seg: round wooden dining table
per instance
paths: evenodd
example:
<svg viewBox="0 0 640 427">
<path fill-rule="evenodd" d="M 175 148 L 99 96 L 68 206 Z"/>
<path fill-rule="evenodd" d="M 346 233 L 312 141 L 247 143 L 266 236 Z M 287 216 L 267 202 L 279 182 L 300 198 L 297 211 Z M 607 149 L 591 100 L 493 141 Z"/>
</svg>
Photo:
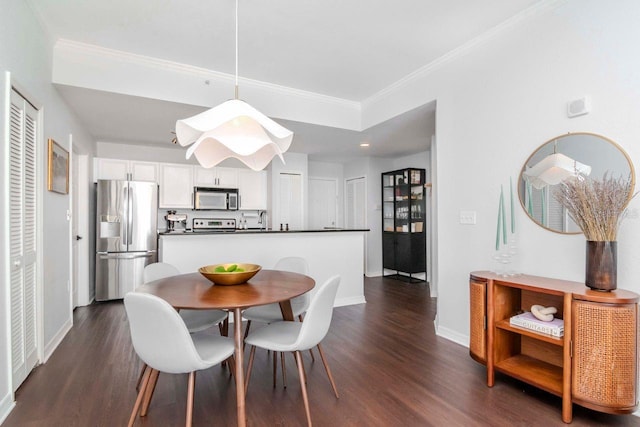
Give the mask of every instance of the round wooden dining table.
<svg viewBox="0 0 640 427">
<path fill-rule="evenodd" d="M 215 285 L 199 273 L 182 274 L 161 279 L 141 285 L 136 291 L 150 294 L 160 297 L 177 309 L 223 309 L 232 310 L 234 315 L 235 371 L 235 377 L 237 397 L 237 426 L 246 426 L 245 394 L 244 383 L 242 322 L 235 321 L 242 318 L 242 310 L 254 306 L 275 303 L 279 303 L 284 320 L 294 320 L 290 299 L 310 291 L 315 285 L 315 281 L 308 276 L 296 273 L 276 270 L 261 270 L 255 276 L 245 283 L 238 285 Z"/>
</svg>

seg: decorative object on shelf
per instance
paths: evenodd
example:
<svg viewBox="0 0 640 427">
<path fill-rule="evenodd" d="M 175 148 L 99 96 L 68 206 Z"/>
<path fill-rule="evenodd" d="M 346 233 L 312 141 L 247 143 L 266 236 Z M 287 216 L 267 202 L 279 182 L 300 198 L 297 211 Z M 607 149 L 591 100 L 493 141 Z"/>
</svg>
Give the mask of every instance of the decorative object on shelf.
<svg viewBox="0 0 640 427">
<path fill-rule="evenodd" d="M 262 266 L 256 264 L 238 263 L 228 263 L 226 264 L 218 264 L 210 265 L 199 268 L 199 273 L 212 282 L 217 285 L 235 285 L 244 284 L 259 272 Z"/>
<path fill-rule="evenodd" d="M 513 184 L 510 176 L 510 195 L 509 206 L 510 215 L 509 226 L 507 226 L 507 219 L 506 214 L 504 190 L 502 184 L 501 187 L 498 210 L 497 229 L 496 233 L 495 250 L 493 258 L 496 262 L 495 272 L 500 275 L 507 276 L 513 276 L 518 274 L 513 266 L 514 259 L 517 254 L 516 229 L 515 222 Z M 507 267 L 511 264 L 511 268 Z"/>
<path fill-rule="evenodd" d="M 48 171 L 47 190 L 63 194 L 68 194 L 69 190 L 69 153 L 52 139 L 48 139 Z"/>
<path fill-rule="evenodd" d="M 611 291 L 617 288 L 617 241 L 594 241 L 588 240 L 586 243 L 586 254 L 585 285 L 593 289 L 601 291 Z"/>
<path fill-rule="evenodd" d="M 193 144 L 186 153 L 186 158 L 190 158 L 194 153 L 199 163 L 205 168 L 209 168 L 230 157 L 237 158 L 253 170 L 262 170 L 267 166 L 274 156 L 278 155 L 284 164 L 283 153 L 289 149 L 293 138 L 293 133 L 246 103 L 238 98 L 238 0 L 236 0 L 235 9 L 235 98 L 197 115 L 176 122 L 176 137 L 181 146 L 185 146 Z"/>
<path fill-rule="evenodd" d="M 552 317 L 552 319 L 548 321 L 541 320 L 531 312 L 526 312 L 513 316 L 509 319 L 509 323 L 512 325 L 531 330 L 537 332 L 553 336 L 559 338 L 564 336 L 564 323 L 563 319 L 557 319 Z"/>
<path fill-rule="evenodd" d="M 553 320 L 554 316 L 557 312 L 557 308 L 553 307 L 554 306 L 546 307 L 539 305 L 532 305 L 530 309 L 532 314 L 538 319 L 542 321 L 549 322 Z"/>
<path fill-rule="evenodd" d="M 578 175 L 576 179 L 566 181 L 556 188 L 553 194 L 555 198 L 568 212 L 571 218 L 583 232 L 587 240 L 586 251 L 586 270 L 585 285 L 595 290 L 606 291 L 616 290 L 617 286 L 617 232 L 620 224 L 626 215 L 626 208 L 631 198 L 637 194 L 633 194 L 634 181 L 632 176 L 615 178 L 606 173 L 601 180 L 589 178 Z"/>
</svg>

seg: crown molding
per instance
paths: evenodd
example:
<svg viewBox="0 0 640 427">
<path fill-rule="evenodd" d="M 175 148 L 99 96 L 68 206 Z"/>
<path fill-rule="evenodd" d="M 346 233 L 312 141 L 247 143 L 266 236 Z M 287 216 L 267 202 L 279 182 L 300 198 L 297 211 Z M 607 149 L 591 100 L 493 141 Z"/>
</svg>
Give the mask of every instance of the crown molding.
<svg viewBox="0 0 640 427">
<path fill-rule="evenodd" d="M 172 71 L 208 80 L 214 83 L 235 84 L 235 75 L 224 73 L 204 68 L 137 54 L 65 39 L 60 39 L 56 42 L 55 49 L 70 51 L 91 55 L 106 57 L 119 62 L 130 63 L 146 67 Z M 250 87 L 308 100 L 324 104 L 337 105 L 354 110 L 360 111 L 362 105 L 358 102 L 302 90 L 247 78 L 239 77 L 238 80 L 241 87 Z"/>
<path fill-rule="evenodd" d="M 477 47 L 487 43 L 502 34 L 511 30 L 519 24 L 534 17 L 541 15 L 560 6 L 569 0 L 542 0 L 499 24 L 475 38 L 448 52 L 431 62 L 411 73 L 385 88 L 362 101 L 362 108 L 365 109 L 369 106 L 386 98 L 405 87 L 416 81 L 421 79 L 450 62 L 465 55 Z"/>
</svg>

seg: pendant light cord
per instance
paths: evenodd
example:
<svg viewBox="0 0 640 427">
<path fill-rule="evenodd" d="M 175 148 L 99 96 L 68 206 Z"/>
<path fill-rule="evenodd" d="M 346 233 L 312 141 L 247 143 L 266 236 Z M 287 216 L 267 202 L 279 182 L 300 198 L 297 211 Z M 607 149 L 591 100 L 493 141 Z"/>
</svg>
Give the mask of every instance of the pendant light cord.
<svg viewBox="0 0 640 427">
<path fill-rule="evenodd" d="M 238 0 L 236 0 L 235 3 L 235 99 L 238 100 Z"/>
</svg>

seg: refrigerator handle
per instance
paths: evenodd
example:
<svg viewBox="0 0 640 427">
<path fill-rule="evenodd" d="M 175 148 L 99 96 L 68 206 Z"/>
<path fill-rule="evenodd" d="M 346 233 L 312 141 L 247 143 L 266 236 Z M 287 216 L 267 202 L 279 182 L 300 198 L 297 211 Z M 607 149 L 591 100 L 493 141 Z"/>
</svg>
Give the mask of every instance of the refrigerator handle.
<svg viewBox="0 0 640 427">
<path fill-rule="evenodd" d="M 124 210 L 123 219 L 128 216 L 129 206 L 129 190 L 128 185 L 125 185 L 123 189 L 124 193 L 123 198 Z M 122 238 L 123 246 L 128 244 L 129 233 L 128 224 L 122 224 L 122 229 L 121 233 L 123 234 Z"/>
<path fill-rule="evenodd" d="M 99 259 L 103 260 L 106 259 L 127 259 L 148 258 L 153 257 L 157 251 L 150 251 L 143 253 L 110 253 L 98 252 Z"/>
<path fill-rule="evenodd" d="M 127 214 L 128 222 L 127 226 L 128 232 L 127 244 L 129 245 L 132 244 L 133 226 L 133 217 L 132 219 L 133 213 L 133 189 L 128 185 L 129 190 L 128 193 L 128 205 Z"/>
</svg>

